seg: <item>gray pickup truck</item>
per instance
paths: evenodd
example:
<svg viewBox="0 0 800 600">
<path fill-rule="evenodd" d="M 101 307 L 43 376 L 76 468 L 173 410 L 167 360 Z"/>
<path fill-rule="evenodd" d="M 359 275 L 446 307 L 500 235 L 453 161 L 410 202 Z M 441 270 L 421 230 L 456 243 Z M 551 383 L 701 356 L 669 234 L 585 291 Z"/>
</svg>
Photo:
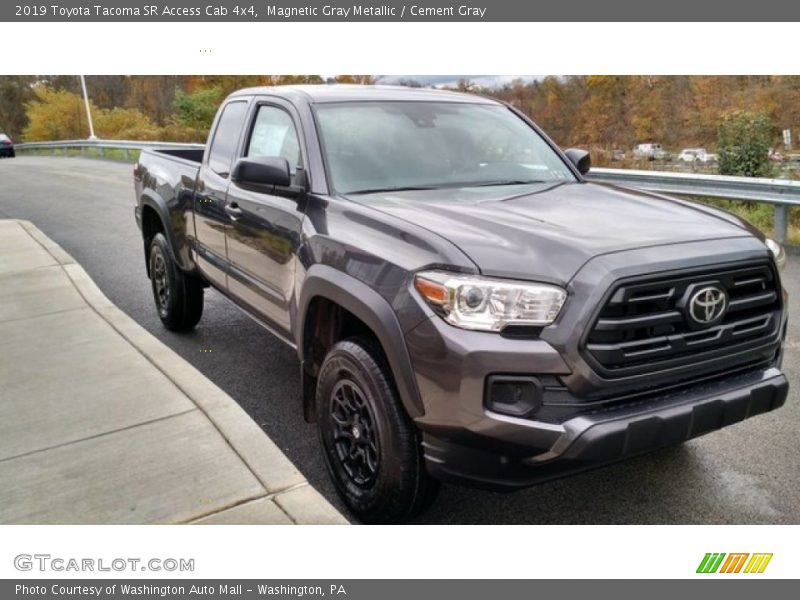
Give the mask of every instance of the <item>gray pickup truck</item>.
<svg viewBox="0 0 800 600">
<path fill-rule="evenodd" d="M 156 307 L 165 327 L 178 331 L 192 329 L 202 317 L 204 287 L 213 286 L 298 353 L 303 394 L 297 409 L 317 425 L 323 453 L 333 481 L 350 510 L 365 522 L 397 522 L 419 512 L 434 499 L 440 479 L 509 491 L 675 444 L 779 407 L 786 399 L 789 384 L 780 369 L 787 320 L 780 271 L 786 258 L 780 246 L 728 212 L 680 199 L 585 181 L 589 154 L 573 149 L 562 152 L 532 121 L 512 107 L 486 98 L 440 91 L 385 87 L 327 85 L 246 89 L 230 95 L 220 107 L 204 150 L 144 151 L 135 167 L 136 214 Z"/>
</svg>

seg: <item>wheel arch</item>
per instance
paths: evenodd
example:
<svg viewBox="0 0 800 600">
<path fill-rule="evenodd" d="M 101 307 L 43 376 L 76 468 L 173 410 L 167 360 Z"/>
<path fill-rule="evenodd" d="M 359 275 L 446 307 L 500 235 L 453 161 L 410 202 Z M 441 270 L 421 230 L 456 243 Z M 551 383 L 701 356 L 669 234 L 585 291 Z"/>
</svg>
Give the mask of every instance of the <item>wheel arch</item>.
<svg viewBox="0 0 800 600">
<path fill-rule="evenodd" d="M 170 225 L 169 210 L 163 199 L 147 190 L 142 193 L 141 202 L 141 210 L 143 245 L 148 278 L 150 276 L 149 267 L 149 246 L 155 234 L 162 233 L 166 238 L 171 259 L 183 270 L 191 270 L 189 266 L 182 263 L 177 248 L 177 242 L 174 231 Z"/>
<path fill-rule="evenodd" d="M 333 304 L 353 317 L 369 331 L 380 346 L 389 366 L 393 380 L 405 410 L 411 418 L 422 416 L 425 411 L 419 392 L 401 326 L 389 302 L 366 284 L 347 274 L 325 265 L 314 265 L 308 270 L 299 298 L 295 337 L 303 381 L 304 414 L 307 420 L 313 420 L 313 391 L 319 360 L 312 351 L 317 315 L 322 314 L 314 308 L 321 302 Z M 347 336 L 334 336 L 331 341 L 337 341 Z"/>
</svg>

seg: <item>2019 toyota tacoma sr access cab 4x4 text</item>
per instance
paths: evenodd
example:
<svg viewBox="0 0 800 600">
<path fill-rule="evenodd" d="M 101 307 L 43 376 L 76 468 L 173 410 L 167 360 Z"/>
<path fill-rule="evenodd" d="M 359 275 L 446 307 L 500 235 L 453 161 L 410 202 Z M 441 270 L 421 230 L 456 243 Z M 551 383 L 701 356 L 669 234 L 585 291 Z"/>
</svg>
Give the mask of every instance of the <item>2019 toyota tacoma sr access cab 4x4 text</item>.
<svg viewBox="0 0 800 600">
<path fill-rule="evenodd" d="M 780 368 L 787 319 L 780 272 L 785 257 L 780 246 L 728 212 L 680 199 L 584 181 L 590 158 L 581 150 L 560 151 L 533 122 L 512 107 L 486 98 L 440 91 L 385 87 L 323 86 L 245 89 L 229 96 L 220 107 L 204 150 L 144 151 L 135 167 L 136 217 L 143 234 L 145 259 L 158 313 L 169 330 L 189 330 L 201 319 L 204 288 L 212 285 L 290 346 L 299 354 L 305 418 L 317 424 L 324 457 L 335 485 L 352 512 L 366 522 L 394 522 L 420 511 L 435 495 L 438 479 L 498 489 L 519 488 L 680 442 L 782 406 L 789 386 Z"/>
</svg>

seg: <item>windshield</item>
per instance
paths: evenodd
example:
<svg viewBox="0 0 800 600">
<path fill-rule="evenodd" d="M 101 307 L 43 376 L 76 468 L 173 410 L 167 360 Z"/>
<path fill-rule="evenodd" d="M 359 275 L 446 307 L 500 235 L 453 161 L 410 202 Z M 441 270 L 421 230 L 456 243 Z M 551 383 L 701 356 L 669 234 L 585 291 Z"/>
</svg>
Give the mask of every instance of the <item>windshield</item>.
<svg viewBox="0 0 800 600">
<path fill-rule="evenodd" d="M 350 102 L 318 105 L 316 112 L 330 178 L 334 189 L 341 194 L 365 193 L 391 190 L 481 186 L 574 181 L 575 176 L 554 151 L 537 132 L 504 106 L 437 102 Z"/>
</svg>

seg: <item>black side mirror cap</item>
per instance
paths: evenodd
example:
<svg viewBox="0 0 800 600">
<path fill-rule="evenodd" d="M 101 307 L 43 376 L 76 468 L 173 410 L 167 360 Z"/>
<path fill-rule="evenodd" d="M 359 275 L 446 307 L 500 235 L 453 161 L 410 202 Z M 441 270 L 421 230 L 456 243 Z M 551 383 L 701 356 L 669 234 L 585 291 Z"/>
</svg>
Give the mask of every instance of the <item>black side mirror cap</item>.
<svg viewBox="0 0 800 600">
<path fill-rule="evenodd" d="M 282 157 L 258 157 L 256 158 L 242 158 L 237 161 L 232 171 L 231 178 L 233 182 L 243 186 L 275 186 L 288 187 L 291 183 L 291 175 L 288 161 Z"/>
<path fill-rule="evenodd" d="M 591 160 L 589 152 L 581 149 L 571 148 L 566 150 L 565 151 L 565 155 L 573 164 L 582 176 L 588 173 L 591 167 Z"/>
</svg>

